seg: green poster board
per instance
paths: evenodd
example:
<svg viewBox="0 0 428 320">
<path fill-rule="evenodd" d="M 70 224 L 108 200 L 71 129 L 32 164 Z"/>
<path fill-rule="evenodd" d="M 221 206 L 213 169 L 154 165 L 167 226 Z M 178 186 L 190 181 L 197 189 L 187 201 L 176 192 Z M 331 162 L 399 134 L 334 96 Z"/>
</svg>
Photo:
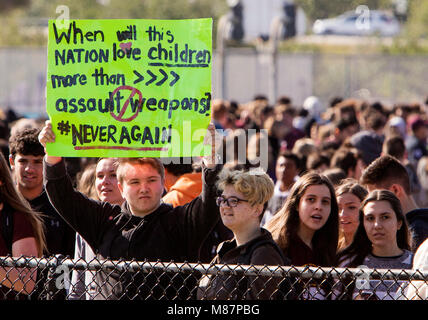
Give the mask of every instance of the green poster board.
<svg viewBox="0 0 428 320">
<path fill-rule="evenodd" d="M 187 20 L 71 20 L 66 24 L 49 21 L 47 89 L 47 109 L 56 137 L 55 143 L 46 145 L 48 153 L 53 156 L 78 157 L 159 157 L 200 156 L 210 152 L 203 142 L 211 116 L 212 23 L 212 19 L 191 19 Z"/>
</svg>

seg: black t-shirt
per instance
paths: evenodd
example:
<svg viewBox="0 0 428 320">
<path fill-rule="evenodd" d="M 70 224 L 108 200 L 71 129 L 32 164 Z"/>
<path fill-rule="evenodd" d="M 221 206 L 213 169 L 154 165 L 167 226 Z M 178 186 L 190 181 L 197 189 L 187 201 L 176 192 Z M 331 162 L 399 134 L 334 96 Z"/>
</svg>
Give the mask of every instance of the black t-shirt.
<svg viewBox="0 0 428 320">
<path fill-rule="evenodd" d="M 424 240 L 428 238 L 428 208 L 421 208 L 417 209 L 411 211 L 406 214 L 406 219 L 408 223 L 410 229 L 412 233 L 413 243 L 413 252 L 421 245 Z"/>
<path fill-rule="evenodd" d="M 42 214 L 42 216 L 45 226 L 46 245 L 48 250 L 47 255 L 62 254 L 66 256 L 74 257 L 75 239 L 76 235 L 74 230 L 61 218 L 50 202 L 44 189 L 43 192 L 36 198 L 30 201 L 29 202 L 33 210 Z"/>
</svg>

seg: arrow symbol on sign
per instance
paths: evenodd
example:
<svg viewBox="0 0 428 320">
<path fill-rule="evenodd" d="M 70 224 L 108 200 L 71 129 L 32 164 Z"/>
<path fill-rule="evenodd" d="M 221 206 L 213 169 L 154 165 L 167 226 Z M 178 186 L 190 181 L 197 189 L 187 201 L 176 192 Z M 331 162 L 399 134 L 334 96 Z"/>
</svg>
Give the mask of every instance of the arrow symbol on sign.
<svg viewBox="0 0 428 320">
<path fill-rule="evenodd" d="M 163 77 L 160 81 L 155 84 L 158 86 L 162 85 L 166 80 L 167 80 L 168 76 L 166 72 L 164 70 L 160 69 L 159 70 L 161 74 L 162 72 Z"/>
<path fill-rule="evenodd" d="M 175 80 L 171 81 L 172 82 L 168 85 L 173 86 L 180 78 L 180 76 L 173 71 L 170 72 L 173 77 L 174 75 L 174 79 Z"/>
<path fill-rule="evenodd" d="M 159 69 L 159 71 L 162 75 L 163 76 L 161 80 L 155 83 L 157 85 L 155 86 L 160 86 L 165 83 L 168 78 L 168 74 L 162 69 Z M 150 77 L 150 79 L 144 84 L 147 86 L 151 84 L 155 81 L 157 80 L 157 76 L 151 71 L 147 69 L 147 73 Z M 172 86 L 177 83 L 177 81 L 181 78 L 178 74 L 173 71 L 169 72 L 174 78 L 169 84 L 169 86 Z M 137 78 L 133 83 L 135 84 L 144 80 L 144 76 L 139 73 L 138 71 L 134 70 L 133 69 L 134 74 L 138 77 Z"/>
<path fill-rule="evenodd" d="M 150 70 L 147 70 L 147 72 L 151 77 L 151 79 L 144 84 L 147 85 L 148 85 L 154 82 L 157 78 L 157 76 L 153 74 Z"/>
<path fill-rule="evenodd" d="M 135 70 L 133 70 L 134 74 L 139 78 L 135 80 L 134 83 L 135 84 L 144 80 L 144 78 L 140 73 Z"/>
</svg>

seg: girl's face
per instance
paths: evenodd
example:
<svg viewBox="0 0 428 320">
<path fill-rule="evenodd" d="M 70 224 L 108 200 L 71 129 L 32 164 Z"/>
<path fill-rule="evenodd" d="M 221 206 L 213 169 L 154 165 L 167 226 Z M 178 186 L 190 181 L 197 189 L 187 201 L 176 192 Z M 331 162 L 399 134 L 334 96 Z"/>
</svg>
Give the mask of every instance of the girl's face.
<svg viewBox="0 0 428 320">
<path fill-rule="evenodd" d="M 348 234 L 354 234 L 358 227 L 359 223 L 359 209 L 361 202 L 358 197 L 351 193 L 345 193 L 337 197 L 339 211 L 339 223 L 340 229 L 343 233 Z"/>
<path fill-rule="evenodd" d="M 228 228 L 234 232 L 243 229 L 251 221 L 258 220 L 258 216 L 256 213 L 256 208 L 251 206 L 246 200 L 247 200 L 240 192 L 236 191 L 233 185 L 226 185 L 222 193 L 222 199 L 229 199 L 230 205 L 225 201 L 220 204 L 220 214 L 223 224 Z"/>
<path fill-rule="evenodd" d="M 327 221 L 331 211 L 331 194 L 329 189 L 326 185 L 322 184 L 323 185 L 313 185 L 308 187 L 304 193 L 300 200 L 298 209 L 300 221 L 300 225 L 299 228 L 304 228 L 311 232 L 315 232 L 323 227 Z"/>
<path fill-rule="evenodd" d="M 397 231 L 401 228 L 402 222 L 398 221 L 395 213 L 388 201 L 374 201 L 366 204 L 363 209 L 364 217 L 364 227 L 367 235 L 373 246 L 382 247 L 397 243 L 396 237 Z"/>
<path fill-rule="evenodd" d="M 97 164 L 96 171 L 96 179 L 95 184 L 98 197 L 102 201 L 108 202 L 112 204 L 120 204 L 124 201 L 118 187 L 116 174 L 116 170 L 114 166 L 114 159 L 103 159 Z"/>
</svg>

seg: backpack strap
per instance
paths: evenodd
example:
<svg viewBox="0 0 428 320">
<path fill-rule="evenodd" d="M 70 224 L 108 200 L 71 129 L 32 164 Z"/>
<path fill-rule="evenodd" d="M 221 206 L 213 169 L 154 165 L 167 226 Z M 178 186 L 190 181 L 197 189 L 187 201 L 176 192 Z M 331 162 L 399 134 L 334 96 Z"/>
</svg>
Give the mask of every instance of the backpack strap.
<svg viewBox="0 0 428 320">
<path fill-rule="evenodd" d="M 1 235 L 3 238 L 6 245 L 6 247 L 9 253 L 12 254 L 13 234 L 14 229 L 14 225 L 13 216 L 14 216 L 13 211 L 5 202 L 3 208 L 0 212 L 0 227 Z"/>
</svg>

